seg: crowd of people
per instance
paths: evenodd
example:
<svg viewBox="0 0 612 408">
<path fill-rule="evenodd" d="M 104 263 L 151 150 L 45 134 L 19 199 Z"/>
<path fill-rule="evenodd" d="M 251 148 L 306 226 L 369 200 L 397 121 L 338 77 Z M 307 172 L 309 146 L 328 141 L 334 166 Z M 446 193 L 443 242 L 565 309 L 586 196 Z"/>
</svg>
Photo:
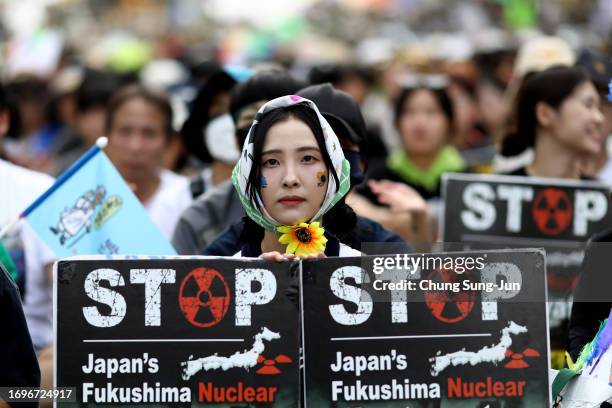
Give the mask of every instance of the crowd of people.
<svg viewBox="0 0 612 408">
<path fill-rule="evenodd" d="M 72 63 L 58 67 L 53 78 L 40 78 L 24 73 L 5 80 L 0 93 L 0 185 L 6 198 L 0 201 L 0 225 L 6 224 L 43 192 L 102 135 L 108 136 L 107 154 L 152 219 L 180 255 L 249 256 L 281 261 L 295 257 L 285 253 L 290 240 L 278 241 L 277 227 L 317 219 L 325 229 L 324 239 L 316 229 L 309 232 L 322 241 L 326 256 L 424 251 L 440 239 L 441 179 L 448 172 L 492 173 L 577 180 L 598 180 L 612 186 L 612 161 L 609 157 L 608 137 L 612 132 L 612 102 L 608 98 L 608 84 L 612 75 L 612 58 L 589 50 L 574 50 L 557 37 L 541 37 L 524 44 L 517 52 L 497 51 L 464 62 L 432 61 L 413 63 L 398 58 L 384 68 L 357 64 L 324 64 L 312 67 L 306 75 L 298 75 L 290 66 L 268 63 L 245 67 L 225 66 L 214 60 L 186 67 L 181 61 L 153 61 L 140 72 L 157 72 L 158 77 L 98 70 Z M 51 385 L 52 313 L 52 265 L 56 257 L 24 221 L 2 238 L 0 260 L 20 291 L 7 283 L 5 290 L 21 300 L 31 342 L 41 368 L 43 384 Z M 163 76 L 177 67 L 192 75 L 165 81 Z M 35 382 L 31 373 L 20 374 L 18 369 L 10 370 L 25 385 Z M 26 337 L 14 337 L 11 342 L 30 342 Z M 579 332 L 586 342 L 594 333 Z"/>
</svg>

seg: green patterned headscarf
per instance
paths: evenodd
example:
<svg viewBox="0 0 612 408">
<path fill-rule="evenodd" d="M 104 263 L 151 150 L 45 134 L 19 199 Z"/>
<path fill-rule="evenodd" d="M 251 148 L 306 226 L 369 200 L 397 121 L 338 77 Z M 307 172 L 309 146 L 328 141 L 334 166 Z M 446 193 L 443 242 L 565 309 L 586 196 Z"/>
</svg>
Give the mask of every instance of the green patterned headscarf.
<svg viewBox="0 0 612 408">
<path fill-rule="evenodd" d="M 281 224 L 270 216 L 264 207 L 259 192 L 256 197 L 257 202 L 253 202 L 247 193 L 248 180 L 253 164 L 254 140 L 257 126 L 263 115 L 273 110 L 294 105 L 301 104 L 310 108 L 316 113 L 324 135 L 326 151 L 321 153 L 328 155 L 339 180 L 339 186 L 333 177 L 328 177 L 328 183 L 326 195 L 322 205 L 318 212 L 308 222 L 317 221 L 343 197 L 350 190 L 350 164 L 345 158 L 339 140 L 329 124 L 312 101 L 295 95 L 288 95 L 271 100 L 261 107 L 254 119 L 243 147 L 241 157 L 235 166 L 232 173 L 232 183 L 238 192 L 239 197 L 247 215 L 255 222 L 267 230 L 274 231 Z"/>
</svg>

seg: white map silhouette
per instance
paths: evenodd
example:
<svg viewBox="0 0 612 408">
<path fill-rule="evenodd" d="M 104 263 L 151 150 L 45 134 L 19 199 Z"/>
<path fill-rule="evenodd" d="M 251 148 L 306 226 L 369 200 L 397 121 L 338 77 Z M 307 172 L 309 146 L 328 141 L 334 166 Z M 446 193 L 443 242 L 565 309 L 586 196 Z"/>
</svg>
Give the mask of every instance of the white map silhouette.
<svg viewBox="0 0 612 408">
<path fill-rule="evenodd" d="M 432 363 L 432 367 L 430 371 L 433 376 L 436 376 L 448 367 L 453 366 L 469 364 L 473 366 L 481 363 L 488 362 L 497 363 L 504 360 L 506 351 L 512 344 L 511 334 L 517 335 L 528 331 L 525 326 L 521 326 L 510 320 L 508 326 L 502 329 L 502 334 L 499 344 L 485 347 L 475 352 L 463 350 L 443 355 L 439 350 L 436 356 L 429 359 L 430 363 Z"/>
<path fill-rule="evenodd" d="M 183 368 L 182 375 L 183 380 L 187 380 L 200 371 L 206 371 L 220 369 L 225 371 L 231 368 L 243 368 L 247 370 L 257 365 L 257 360 L 260 354 L 265 350 L 264 341 L 269 341 L 281 338 L 280 334 L 263 327 L 260 332 L 254 336 L 255 340 L 251 349 L 240 352 L 238 351 L 228 357 L 218 356 L 217 353 L 209 356 L 193 360 L 193 355 L 189 356 L 189 360 L 180 363 Z"/>
</svg>

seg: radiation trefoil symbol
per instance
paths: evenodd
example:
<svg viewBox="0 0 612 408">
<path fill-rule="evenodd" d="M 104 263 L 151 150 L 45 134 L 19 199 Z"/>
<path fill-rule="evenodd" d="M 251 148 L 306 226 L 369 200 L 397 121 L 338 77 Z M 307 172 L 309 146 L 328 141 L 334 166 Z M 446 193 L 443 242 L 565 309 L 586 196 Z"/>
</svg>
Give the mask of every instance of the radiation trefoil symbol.
<svg viewBox="0 0 612 408">
<path fill-rule="evenodd" d="M 188 274 L 181 284 L 178 299 L 180 308 L 186 318 L 192 325 L 203 328 L 214 326 L 222 320 L 228 310 L 230 301 L 230 294 L 229 287 L 220 273 L 216 270 L 201 267 L 195 269 Z"/>
<path fill-rule="evenodd" d="M 426 306 L 437 320 L 446 323 L 457 323 L 465 319 L 470 313 L 474 307 L 476 298 L 475 293 L 470 291 L 463 291 L 456 293 L 449 291 L 426 291 L 424 293 Z M 431 271 L 427 279 L 437 282 L 459 282 L 460 276 L 452 270 L 444 269 Z"/>
<path fill-rule="evenodd" d="M 555 188 L 546 188 L 538 192 L 533 202 L 532 215 L 534 221 L 538 229 L 545 235 L 554 236 L 558 235 L 564 231 L 571 224 L 573 213 L 572 204 L 567 194 L 562 190 Z"/>
</svg>

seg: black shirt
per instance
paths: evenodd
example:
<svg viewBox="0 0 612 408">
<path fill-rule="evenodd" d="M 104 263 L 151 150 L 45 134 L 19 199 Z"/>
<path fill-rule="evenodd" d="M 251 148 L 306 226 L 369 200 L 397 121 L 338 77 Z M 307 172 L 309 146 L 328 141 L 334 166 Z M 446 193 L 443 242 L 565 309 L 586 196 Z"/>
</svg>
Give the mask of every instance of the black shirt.
<svg viewBox="0 0 612 408">
<path fill-rule="evenodd" d="M 574 300 L 570 319 L 568 335 L 568 344 L 567 349 L 575 362 L 584 345 L 593 340 L 599 328 L 601 321 L 608 317 L 612 304 L 612 271 L 610 267 L 612 259 L 612 229 L 608 229 L 592 237 L 587 245 L 580 275 L 574 294 Z"/>
<path fill-rule="evenodd" d="M 0 322 L 3 333 L 0 337 L 0 386 L 7 387 L 40 387 L 40 371 L 36 355 L 34 351 L 26 321 L 23 313 L 20 296 L 17 287 L 4 267 L 0 263 Z M 37 407 L 39 403 L 11 403 L 11 407 Z"/>
</svg>

